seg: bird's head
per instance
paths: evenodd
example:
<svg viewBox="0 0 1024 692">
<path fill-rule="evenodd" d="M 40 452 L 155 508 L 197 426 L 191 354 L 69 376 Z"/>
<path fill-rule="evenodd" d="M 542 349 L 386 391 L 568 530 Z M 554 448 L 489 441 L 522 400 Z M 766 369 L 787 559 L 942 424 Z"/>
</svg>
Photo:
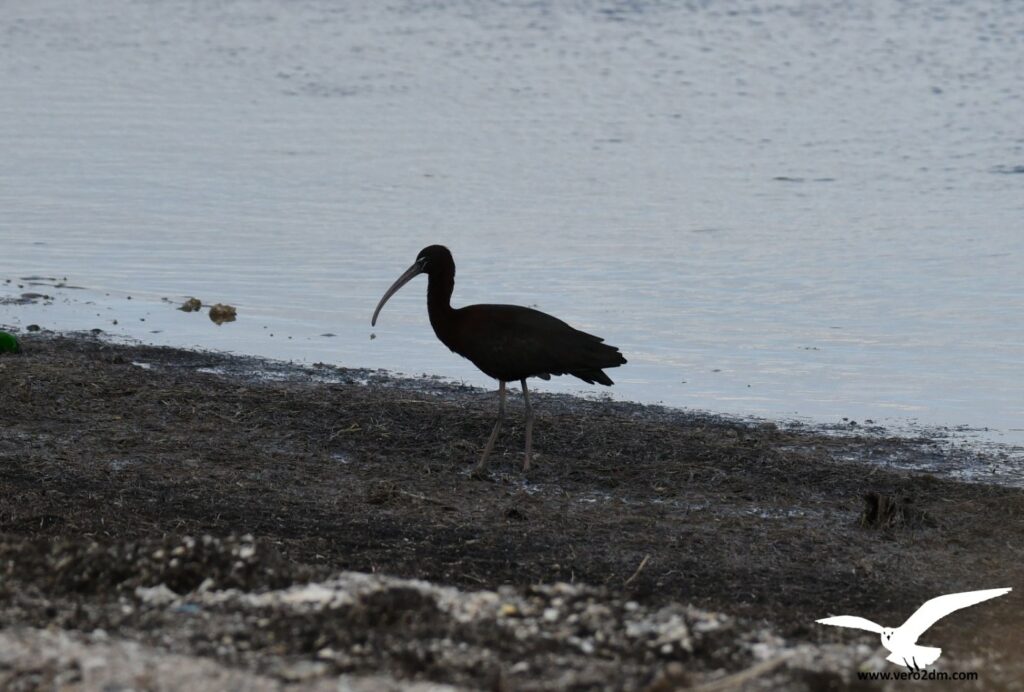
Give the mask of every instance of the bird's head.
<svg viewBox="0 0 1024 692">
<path fill-rule="evenodd" d="M 884 627 L 881 633 L 881 640 L 883 645 L 891 642 L 893 636 L 895 632 L 894 628 Z"/>
<path fill-rule="evenodd" d="M 450 273 L 454 275 L 454 261 L 451 253 L 448 248 L 442 245 L 430 245 L 421 250 L 416 259 L 414 266 L 418 265 L 421 267 L 420 272 L 429 274 L 441 274 Z"/>
<path fill-rule="evenodd" d="M 414 262 L 389 288 L 379 302 L 374 312 L 371 322 L 371 326 L 375 326 L 379 314 L 385 303 L 403 286 L 416 276 L 425 272 L 429 276 L 449 276 L 454 277 L 455 270 L 454 261 L 450 251 L 443 245 L 431 245 L 422 249 Z"/>
</svg>

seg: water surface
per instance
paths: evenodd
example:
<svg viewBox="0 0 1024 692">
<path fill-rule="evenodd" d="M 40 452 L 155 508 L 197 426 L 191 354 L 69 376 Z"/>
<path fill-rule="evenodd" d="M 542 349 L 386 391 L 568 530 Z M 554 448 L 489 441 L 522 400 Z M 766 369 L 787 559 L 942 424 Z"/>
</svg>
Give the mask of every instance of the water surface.
<svg viewBox="0 0 1024 692">
<path fill-rule="evenodd" d="M 35 289 L 56 297 L 52 305 L 0 305 L 0 324 L 68 329 L 93 328 L 154 342 L 443 376 L 486 385 L 487 379 L 436 341 L 427 322 L 422 278 L 390 301 L 372 338 L 368 319 L 378 298 L 425 244 L 446 243 L 459 266 L 454 303 L 499 302 L 536 306 L 619 345 L 631 362 L 613 374 L 615 397 L 746 415 L 984 427 L 1000 440 L 1024 442 L 1024 119 L 1024 4 L 997 2 L 814 3 L 477 2 L 397 3 L 260 0 L 218 3 L 48 0 L 7 6 L 0 21 L 0 282 L 0 299 Z M 220 327 L 171 305 L 189 295 L 238 306 L 240 320 Z M 33 288 L 30 276 L 53 277 L 83 289 Z M 563 379 L 537 385 L 545 391 L 596 391 Z"/>
</svg>

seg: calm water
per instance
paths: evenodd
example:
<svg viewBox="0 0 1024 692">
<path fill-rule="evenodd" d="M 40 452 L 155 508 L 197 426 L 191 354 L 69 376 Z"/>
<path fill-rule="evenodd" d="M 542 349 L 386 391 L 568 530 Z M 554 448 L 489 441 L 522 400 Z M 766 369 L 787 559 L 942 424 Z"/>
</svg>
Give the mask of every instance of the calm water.
<svg viewBox="0 0 1024 692">
<path fill-rule="evenodd" d="M 1024 442 L 1024 6 L 1009 2 L 691 2 L 398 2 L 254 1 L 240 2 L 48 2 L 5 3 L 0 20 L 0 283 L 0 298 L 32 290 L 57 296 L 53 306 L 0 306 L 0 324 L 70 329 L 92 327 L 153 342 L 431 374 L 487 385 L 487 379 L 435 341 L 427 321 L 422 278 L 390 301 L 372 338 L 368 319 L 379 296 L 425 244 L 447 243 L 459 267 L 454 303 L 505 302 L 537 306 L 619 345 L 631 363 L 613 374 L 615 397 L 741 414 L 991 427 L 1003 441 Z M 220 327 L 162 301 L 192 295 L 239 306 L 239 321 Z M 79 290 L 32 287 L 19 277 L 64 277 Z M 539 389 L 577 390 L 565 377 Z"/>
</svg>

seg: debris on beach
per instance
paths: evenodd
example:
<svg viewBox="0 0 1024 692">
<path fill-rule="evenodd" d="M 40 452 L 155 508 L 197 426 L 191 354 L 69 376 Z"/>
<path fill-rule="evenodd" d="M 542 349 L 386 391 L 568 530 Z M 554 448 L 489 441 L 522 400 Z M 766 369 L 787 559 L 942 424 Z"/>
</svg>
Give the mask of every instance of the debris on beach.
<svg viewBox="0 0 1024 692">
<path fill-rule="evenodd" d="M 237 312 L 236 308 L 232 306 L 218 303 L 212 306 L 209 312 L 209 316 L 212 321 L 219 325 L 228 322 L 232 322 L 236 320 Z"/>
<path fill-rule="evenodd" d="M 860 525 L 865 528 L 874 528 L 885 529 L 903 526 L 928 524 L 932 523 L 928 514 L 914 506 L 912 498 L 887 495 L 872 491 L 865 494 L 863 507 L 860 519 Z"/>
<path fill-rule="evenodd" d="M 200 310 L 202 307 L 202 302 L 198 299 L 194 297 L 190 297 L 181 305 L 177 309 L 184 312 L 194 312 Z"/>
<path fill-rule="evenodd" d="M 0 353 L 12 353 L 16 354 L 21 352 L 21 347 L 19 342 L 14 335 L 4 331 L 0 331 Z"/>
</svg>

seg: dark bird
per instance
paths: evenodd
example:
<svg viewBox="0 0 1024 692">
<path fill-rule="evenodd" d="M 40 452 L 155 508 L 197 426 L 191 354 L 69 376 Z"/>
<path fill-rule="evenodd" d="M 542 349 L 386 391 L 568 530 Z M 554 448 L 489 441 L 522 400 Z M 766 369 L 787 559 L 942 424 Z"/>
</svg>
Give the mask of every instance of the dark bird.
<svg viewBox="0 0 1024 692">
<path fill-rule="evenodd" d="M 617 367 L 627 362 L 617 348 L 603 343 L 603 339 L 575 329 L 557 318 L 533 309 L 514 305 L 480 304 L 453 309 L 450 302 L 454 287 L 455 265 L 450 251 L 445 246 L 434 245 L 423 248 L 414 262 L 388 289 L 376 307 L 370 325 L 375 326 L 379 313 L 389 298 L 414 277 L 422 273 L 428 274 L 427 301 L 429 318 L 436 335 L 450 350 L 468 359 L 482 371 L 499 382 L 499 403 L 498 418 L 474 472 L 479 473 L 485 466 L 504 419 L 506 382 L 521 380 L 526 412 L 524 472 L 530 468 L 533 414 L 530 404 L 526 379 L 534 376 L 547 380 L 553 375 L 572 375 L 590 384 L 612 385 L 613 381 L 603 372 L 603 368 Z"/>
</svg>

